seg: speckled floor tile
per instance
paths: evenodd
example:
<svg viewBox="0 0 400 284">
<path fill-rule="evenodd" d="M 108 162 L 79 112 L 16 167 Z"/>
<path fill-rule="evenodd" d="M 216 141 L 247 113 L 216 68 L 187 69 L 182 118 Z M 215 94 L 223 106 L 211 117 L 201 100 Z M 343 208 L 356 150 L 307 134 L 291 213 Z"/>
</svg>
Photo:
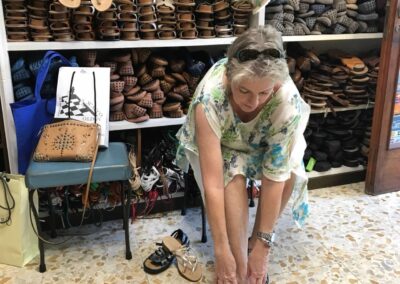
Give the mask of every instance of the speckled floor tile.
<svg viewBox="0 0 400 284">
<path fill-rule="evenodd" d="M 313 267 L 287 273 L 273 274 L 270 275 L 270 284 L 279 284 L 283 283 L 290 284 L 299 284 L 310 283 L 327 284 L 336 283 L 345 284 L 367 283 L 361 281 L 346 268 L 338 264 L 333 264 L 329 266 L 319 267 Z"/>
<path fill-rule="evenodd" d="M 297 228 L 291 217 L 289 205 L 278 221 L 276 227 L 277 240 L 270 257 L 269 272 L 272 283 L 374 283 L 397 284 L 400 277 L 400 192 L 375 196 L 365 195 L 363 182 L 353 184 L 310 191 L 310 219 L 302 229 Z M 0 283 L 42 284 L 53 283 L 104 283 L 173 284 L 188 283 L 178 272 L 175 262 L 167 271 L 157 275 L 147 275 L 143 270 L 143 261 L 157 247 L 155 243 L 179 228 L 183 229 L 191 240 L 191 246 L 198 256 L 203 266 L 203 276 L 199 283 L 214 283 L 214 268 L 213 245 L 209 228 L 207 232 L 208 243 L 201 243 L 201 213 L 200 208 L 187 209 L 187 216 L 183 216 L 177 211 L 152 215 L 145 219 L 137 219 L 130 227 L 130 239 L 133 258 L 129 261 L 125 259 L 124 233 L 121 220 L 104 223 L 102 228 L 91 235 L 76 237 L 68 243 L 60 246 L 46 246 L 47 273 L 42 274 L 37 271 L 38 257 L 23 268 L 0 265 Z M 249 217 L 254 220 L 255 208 L 250 208 Z M 97 228 L 85 226 L 81 230 L 92 230 Z M 252 224 L 250 220 L 249 235 Z"/>
</svg>

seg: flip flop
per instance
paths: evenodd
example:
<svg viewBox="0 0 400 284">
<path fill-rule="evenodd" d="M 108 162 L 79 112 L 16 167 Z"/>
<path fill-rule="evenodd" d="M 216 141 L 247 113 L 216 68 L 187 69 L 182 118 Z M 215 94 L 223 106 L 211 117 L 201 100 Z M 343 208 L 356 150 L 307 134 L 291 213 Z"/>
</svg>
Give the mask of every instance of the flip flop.
<svg viewBox="0 0 400 284">
<path fill-rule="evenodd" d="M 81 0 L 59 0 L 60 3 L 64 6 L 70 8 L 78 8 L 80 6 L 81 2 Z"/>
<path fill-rule="evenodd" d="M 171 253 L 176 256 L 177 260 L 178 271 L 182 277 L 192 282 L 198 282 L 202 277 L 202 267 L 198 260 L 197 256 L 193 252 L 190 247 L 186 245 L 182 245 L 176 238 L 172 237 L 165 237 L 162 242 L 163 248 Z"/>
</svg>

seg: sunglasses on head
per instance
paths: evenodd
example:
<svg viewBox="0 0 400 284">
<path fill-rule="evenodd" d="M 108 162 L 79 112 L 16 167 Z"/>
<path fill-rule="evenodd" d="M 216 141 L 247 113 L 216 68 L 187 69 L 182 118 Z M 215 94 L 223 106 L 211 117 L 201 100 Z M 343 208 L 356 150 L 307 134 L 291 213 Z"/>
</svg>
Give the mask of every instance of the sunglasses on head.
<svg viewBox="0 0 400 284">
<path fill-rule="evenodd" d="M 265 49 L 261 51 L 259 51 L 255 49 L 244 49 L 237 52 L 236 57 L 240 62 L 250 61 L 251 60 L 255 60 L 260 56 L 262 55 L 266 57 L 277 58 L 275 59 L 283 58 L 283 54 L 277 49 L 271 48 L 267 49 Z"/>
</svg>

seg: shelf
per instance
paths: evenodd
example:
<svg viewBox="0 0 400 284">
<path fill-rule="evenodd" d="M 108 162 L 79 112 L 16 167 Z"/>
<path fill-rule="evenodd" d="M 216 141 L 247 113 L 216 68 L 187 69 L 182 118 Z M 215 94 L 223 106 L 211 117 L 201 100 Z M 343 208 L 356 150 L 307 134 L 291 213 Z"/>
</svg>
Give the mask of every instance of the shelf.
<svg viewBox="0 0 400 284">
<path fill-rule="evenodd" d="M 283 42 L 295 42 L 316 41 L 327 41 L 348 40 L 352 40 L 373 39 L 379 39 L 383 38 L 383 33 L 362 33 L 358 34 L 341 34 L 335 35 L 337 34 L 321 35 L 316 35 L 294 36 L 283 36 Z"/>
<path fill-rule="evenodd" d="M 365 104 L 361 105 L 345 107 L 336 107 L 334 108 L 335 112 L 349 111 L 354 110 L 361 110 L 370 109 L 374 108 L 374 104 Z M 311 109 L 311 114 L 325 113 L 332 112 L 330 108 L 326 108 L 321 110 Z"/>
<path fill-rule="evenodd" d="M 309 179 L 335 175 L 349 173 L 357 172 L 365 170 L 365 167 L 361 165 L 357 166 L 359 167 L 350 167 L 344 166 L 337 168 L 333 168 L 327 171 L 323 172 L 318 172 L 314 171 L 310 172 L 307 172 L 307 175 Z"/>
<path fill-rule="evenodd" d="M 135 129 L 161 127 L 177 125 L 182 125 L 187 117 L 184 116 L 180 118 L 167 118 L 165 117 L 157 119 L 150 119 L 147 121 L 140 123 L 134 123 L 126 121 L 114 121 L 116 122 L 111 121 L 109 124 L 109 131 L 115 131 Z M 342 111 L 347 111 L 360 109 L 364 109 L 373 108 L 373 105 L 360 105 L 358 106 L 342 108 L 335 108 L 335 111 L 339 112 Z M 331 112 L 328 108 L 324 110 L 311 110 L 311 114 Z"/>
<path fill-rule="evenodd" d="M 197 39 L 187 40 L 183 39 L 163 40 L 156 40 L 120 41 L 83 41 L 61 42 L 7 42 L 7 47 L 8 51 L 29 51 L 52 50 L 73 50 L 96 49 L 112 49 L 135 48 L 151 48 L 193 46 L 206 46 L 229 45 L 237 38 L 235 37 L 231 37 L 227 38 Z M 350 40 L 371 39 L 379 39 L 383 37 L 383 33 L 367 33 L 363 34 L 352 34 L 330 35 L 318 35 L 296 36 L 283 36 L 283 42 L 324 41 Z"/>
<path fill-rule="evenodd" d="M 187 40 L 183 39 L 163 40 L 149 40 L 127 41 L 83 41 L 61 42 L 8 42 L 7 45 L 8 51 L 28 51 L 51 50 L 73 50 L 96 49 L 112 49 L 135 48 L 152 48 L 194 46 L 205 46 L 228 45 L 232 43 L 236 37 L 231 37 L 227 38 L 197 39 Z"/>
<path fill-rule="evenodd" d="M 165 118 L 167 117 L 156 119 L 150 119 L 144 122 L 140 123 L 134 123 L 126 121 L 120 121 L 110 122 L 109 125 L 109 131 L 127 130 L 132 129 L 150 128 L 155 127 L 162 127 L 176 125 L 181 125 L 185 122 L 186 116 L 184 116 L 180 118 Z"/>
</svg>

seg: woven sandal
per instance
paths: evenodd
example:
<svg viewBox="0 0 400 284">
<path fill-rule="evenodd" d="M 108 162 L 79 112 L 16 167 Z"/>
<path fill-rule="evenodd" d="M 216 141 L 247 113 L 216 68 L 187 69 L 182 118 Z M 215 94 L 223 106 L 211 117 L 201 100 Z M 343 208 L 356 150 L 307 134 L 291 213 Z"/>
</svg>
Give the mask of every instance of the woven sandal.
<svg viewBox="0 0 400 284">
<path fill-rule="evenodd" d="M 138 103 L 139 106 L 147 108 L 152 108 L 153 104 L 153 102 L 152 98 L 151 93 L 146 93 L 146 94 Z"/>
<path fill-rule="evenodd" d="M 124 110 L 125 114 L 128 119 L 133 118 L 135 118 L 143 116 L 146 114 L 146 109 L 141 107 L 134 103 L 125 103 L 124 106 Z"/>
<path fill-rule="evenodd" d="M 132 176 L 129 180 L 132 190 L 136 191 L 137 190 L 140 188 L 141 184 L 141 179 L 138 170 L 136 159 L 136 155 L 133 147 L 131 147 L 129 154 L 129 163 L 132 170 Z"/>
</svg>

